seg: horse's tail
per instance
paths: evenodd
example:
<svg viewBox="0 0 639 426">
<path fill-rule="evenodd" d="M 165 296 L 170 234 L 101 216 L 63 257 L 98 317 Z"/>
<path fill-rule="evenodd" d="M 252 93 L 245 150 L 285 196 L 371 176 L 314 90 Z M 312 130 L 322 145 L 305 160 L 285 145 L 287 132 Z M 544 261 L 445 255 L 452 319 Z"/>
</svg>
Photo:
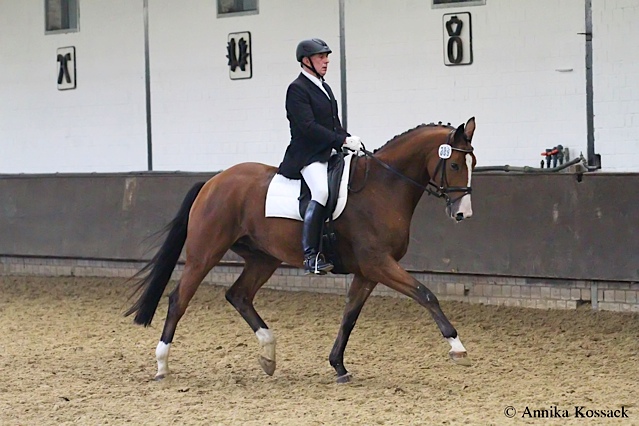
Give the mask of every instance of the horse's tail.
<svg viewBox="0 0 639 426">
<path fill-rule="evenodd" d="M 148 273 L 138 284 L 136 292 L 142 291 L 138 299 L 124 315 L 127 316 L 135 313 L 134 322 L 146 326 L 150 325 L 162 295 L 177 263 L 186 240 L 188 220 L 191 207 L 206 182 L 198 182 L 188 191 L 176 216 L 161 232 L 163 234 L 168 232 L 166 239 L 157 253 L 133 278 L 145 273 Z"/>
</svg>

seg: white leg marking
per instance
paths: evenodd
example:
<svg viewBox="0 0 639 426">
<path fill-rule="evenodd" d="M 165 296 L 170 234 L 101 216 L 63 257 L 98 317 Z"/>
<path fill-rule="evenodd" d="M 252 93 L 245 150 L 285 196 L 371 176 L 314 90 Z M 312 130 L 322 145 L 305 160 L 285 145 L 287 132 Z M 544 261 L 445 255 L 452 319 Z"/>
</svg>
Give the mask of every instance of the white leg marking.
<svg viewBox="0 0 639 426">
<path fill-rule="evenodd" d="M 466 351 L 465 347 L 464 347 L 459 338 L 460 337 L 457 337 L 453 338 L 448 338 L 446 339 L 449 343 L 451 346 L 451 352 L 460 353 L 460 352 L 465 353 Z"/>
<path fill-rule="evenodd" d="M 169 375 L 168 360 L 170 349 L 170 344 L 165 344 L 164 342 L 160 341 L 157 346 L 156 351 L 156 358 L 158 365 L 158 371 L 156 377 Z"/>
<path fill-rule="evenodd" d="M 262 349 L 262 356 L 271 361 L 276 361 L 276 340 L 274 334 L 268 329 L 259 328 L 255 333 L 258 340 L 259 344 Z"/>
</svg>

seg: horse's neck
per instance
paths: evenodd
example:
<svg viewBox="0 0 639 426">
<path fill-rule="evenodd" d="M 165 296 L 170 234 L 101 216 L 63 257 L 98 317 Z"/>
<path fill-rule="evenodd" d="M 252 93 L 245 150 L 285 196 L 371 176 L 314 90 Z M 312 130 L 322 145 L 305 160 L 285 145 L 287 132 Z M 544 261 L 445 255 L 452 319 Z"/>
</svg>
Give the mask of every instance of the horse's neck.
<svg viewBox="0 0 639 426">
<path fill-rule="evenodd" d="M 428 184 L 430 177 L 426 166 L 432 155 L 436 155 L 437 148 L 435 143 L 429 132 L 423 130 L 414 135 L 409 134 L 402 136 L 399 140 L 391 142 L 377 153 L 377 158 L 397 171 L 408 178 L 424 186 Z"/>
<path fill-rule="evenodd" d="M 415 135 L 412 139 L 410 133 L 407 138 L 392 142 L 377 153 L 375 157 L 406 178 L 403 178 L 388 170 L 383 171 L 379 175 L 383 185 L 387 190 L 388 200 L 396 206 L 406 207 L 406 214 L 411 216 L 423 194 L 424 190 L 430 179 L 426 165 L 435 149 L 433 141 L 424 139 L 428 136 L 424 134 Z"/>
</svg>

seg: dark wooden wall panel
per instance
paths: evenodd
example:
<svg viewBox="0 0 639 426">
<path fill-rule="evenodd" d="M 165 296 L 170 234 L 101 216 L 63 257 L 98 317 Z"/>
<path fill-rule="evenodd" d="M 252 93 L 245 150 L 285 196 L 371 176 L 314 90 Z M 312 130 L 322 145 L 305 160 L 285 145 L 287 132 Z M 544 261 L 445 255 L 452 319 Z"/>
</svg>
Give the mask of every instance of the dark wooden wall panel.
<svg viewBox="0 0 639 426">
<path fill-rule="evenodd" d="M 453 272 L 498 276 L 544 277 L 595 280 L 639 281 L 639 174 L 585 174 L 580 182 L 575 174 L 476 174 L 473 181 L 473 218 L 456 224 L 445 216 L 443 200 L 424 195 L 413 219 L 409 251 L 402 263 L 412 271 Z M 139 173 L 135 174 L 92 174 L 20 175 L 0 176 L 0 255 L 69 257 L 100 259 L 148 259 L 152 253 L 146 252 L 153 240 L 144 240 L 161 228 L 174 216 L 186 192 L 195 182 L 208 179 L 214 174 L 192 173 Z M 229 254 L 225 260 L 240 260 L 235 255 Z"/>
</svg>

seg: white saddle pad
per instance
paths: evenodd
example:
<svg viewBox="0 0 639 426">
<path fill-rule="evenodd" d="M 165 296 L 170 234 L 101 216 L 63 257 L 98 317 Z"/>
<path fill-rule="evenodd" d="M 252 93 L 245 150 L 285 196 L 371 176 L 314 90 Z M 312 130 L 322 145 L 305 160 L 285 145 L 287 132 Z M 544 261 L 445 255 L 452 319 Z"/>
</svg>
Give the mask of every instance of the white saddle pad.
<svg viewBox="0 0 639 426">
<path fill-rule="evenodd" d="M 301 179 L 289 179 L 279 174 L 275 174 L 269 185 L 266 198 L 265 213 L 265 217 L 276 217 L 294 219 L 300 221 L 304 221 L 299 212 L 299 198 L 301 187 Z M 344 209 L 347 201 L 348 185 L 350 170 L 350 164 L 352 156 L 350 154 L 344 157 L 345 163 L 342 178 L 339 187 L 339 191 L 336 208 L 333 214 L 333 220 L 337 219 Z"/>
</svg>

